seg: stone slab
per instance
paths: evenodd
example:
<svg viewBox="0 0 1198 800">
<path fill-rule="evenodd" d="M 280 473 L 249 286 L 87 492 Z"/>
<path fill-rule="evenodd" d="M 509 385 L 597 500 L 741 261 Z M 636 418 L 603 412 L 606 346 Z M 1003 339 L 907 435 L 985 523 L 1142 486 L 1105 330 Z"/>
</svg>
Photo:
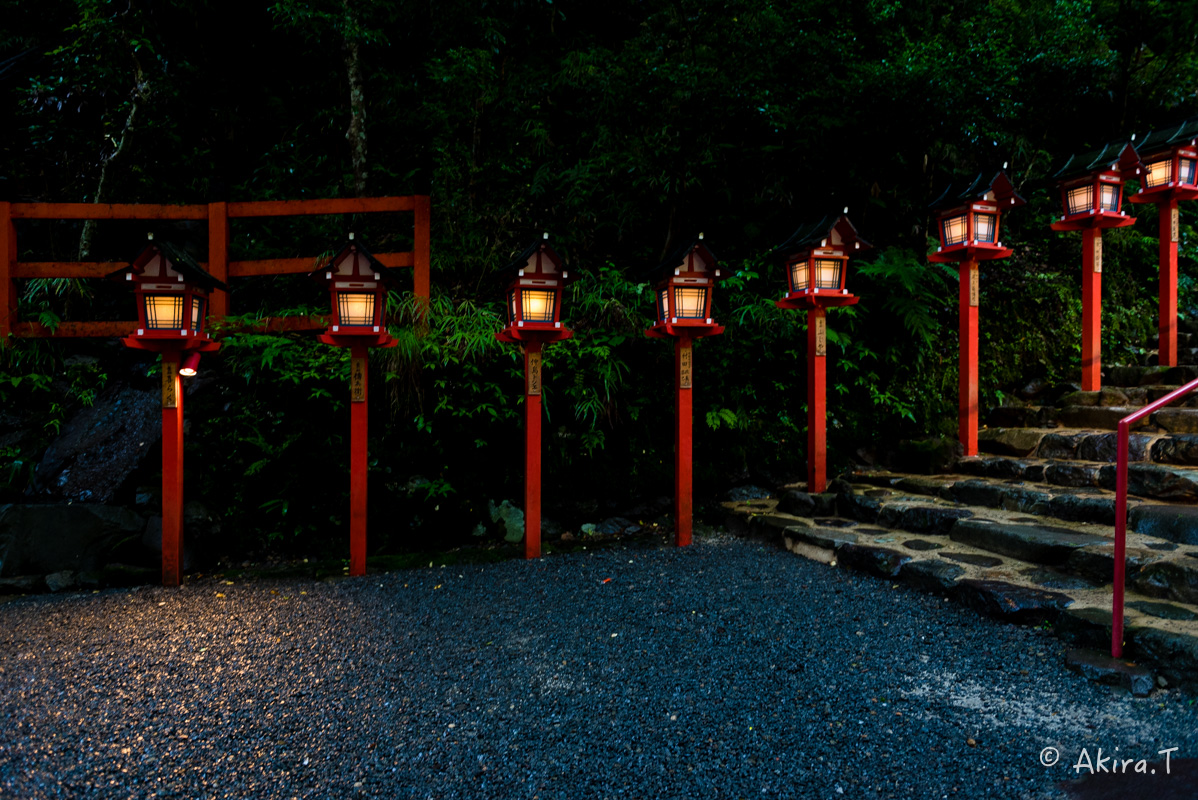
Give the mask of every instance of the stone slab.
<svg viewBox="0 0 1198 800">
<path fill-rule="evenodd" d="M 1159 427 L 1171 433 L 1178 434 L 1193 434 L 1198 433 L 1198 409 L 1186 408 L 1168 408 L 1155 412 L 1152 416 L 1153 422 Z"/>
<path fill-rule="evenodd" d="M 1100 468 L 1096 465 L 1084 464 L 1065 461 L 1055 461 L 1044 464 L 1044 480 L 1055 485 L 1071 487 L 1093 487 L 1099 485 Z"/>
<path fill-rule="evenodd" d="M 860 544 L 844 544 L 836 550 L 839 563 L 843 566 L 880 577 L 893 578 L 904 565 L 912 560 L 911 556 L 903 552 L 887 548 Z"/>
<path fill-rule="evenodd" d="M 1054 565 L 1064 564 L 1073 551 L 1089 545 L 1105 544 L 1110 541 L 1100 536 L 1044 526 L 1006 524 L 980 520 L 961 520 L 955 524 L 949 536 L 952 540 L 977 548 L 1037 564 Z"/>
<path fill-rule="evenodd" d="M 1077 452 L 1080 445 L 1088 434 L 1080 433 L 1065 434 L 1061 433 L 1050 433 L 1043 437 L 1036 452 L 1038 457 L 1048 459 L 1077 459 Z"/>
<path fill-rule="evenodd" d="M 1198 501 L 1198 470 L 1192 470 L 1181 467 L 1145 463 L 1133 464 L 1128 465 L 1128 493 L 1134 496 L 1174 501 Z M 1113 491 L 1116 487 L 1117 465 L 1104 465 L 1099 471 L 1099 485 Z"/>
<path fill-rule="evenodd" d="M 964 579 L 957 583 L 954 592 L 959 601 L 977 611 L 1002 620 L 1016 623 L 1029 624 L 1055 620 L 1074 600 L 1062 593 L 1024 587 L 1000 581 L 988 580 Z"/>
<path fill-rule="evenodd" d="M 912 550 L 924 552 L 942 549 L 944 545 L 938 543 L 917 539 L 913 539 L 903 543 L 904 547 Z"/>
<path fill-rule="evenodd" d="M 796 527 L 788 529 L 783 533 L 785 537 L 819 548 L 833 550 L 843 545 L 855 543 L 859 540 L 857 535 L 850 531 L 819 528 L 805 529 Z"/>
<path fill-rule="evenodd" d="M 1185 466 L 1198 466 L 1198 435 L 1188 434 L 1172 434 L 1158 439 L 1151 447 L 1151 461 L 1158 463 Z"/>
<path fill-rule="evenodd" d="M 1094 648 L 1109 648 L 1112 634 L 1112 614 L 1109 608 L 1082 607 L 1080 608 L 1068 608 L 1059 615 L 1054 626 L 1054 632 L 1066 641 Z"/>
<path fill-rule="evenodd" d="M 1198 507 L 1166 504 L 1142 504 L 1131 509 L 1128 514 L 1128 526 L 1134 532 L 1163 539 L 1180 544 L 1198 545 Z"/>
<path fill-rule="evenodd" d="M 974 512 L 965 509 L 942 506 L 919 504 L 908 505 L 902 504 L 888 504 L 881 509 L 877 521 L 881 525 L 913 532 L 946 535 L 957 520 L 972 517 Z"/>
<path fill-rule="evenodd" d="M 1117 462 L 1118 446 L 1118 433 L 1113 433 L 1087 435 L 1082 438 L 1077 451 L 1077 457 L 1083 460 L 1113 463 Z M 1130 434 L 1128 438 L 1128 454 L 1129 462 L 1142 462 L 1148 460 L 1148 448 L 1152 438 L 1144 434 Z"/>
<path fill-rule="evenodd" d="M 1162 559 L 1142 568 L 1132 581 L 1133 588 L 1141 593 L 1153 597 L 1170 599 L 1185 603 L 1198 604 L 1198 562 L 1175 559 Z"/>
<path fill-rule="evenodd" d="M 1198 636 L 1146 626 L 1137 626 L 1134 630 L 1130 648 L 1137 660 L 1152 665 L 1157 672 L 1167 677 L 1172 683 L 1193 686 L 1198 683 Z"/>
<path fill-rule="evenodd" d="M 1092 650 L 1080 649 L 1073 649 L 1066 652 L 1065 663 L 1068 668 L 1095 682 L 1123 687 L 1137 697 L 1147 697 L 1155 687 L 1155 681 L 1152 672 L 1146 668 L 1125 660 L 1113 658 L 1109 655 Z"/>
<path fill-rule="evenodd" d="M 970 553 L 957 553 L 950 552 L 939 554 L 940 558 L 947 559 L 962 563 L 985 568 L 991 568 L 999 566 L 1004 563 L 1002 559 L 992 556 Z"/>
<path fill-rule="evenodd" d="M 838 494 L 836 503 L 837 511 L 841 516 L 869 523 L 873 523 L 877 521 L 883 504 L 878 497 L 872 497 L 855 492 Z"/>
<path fill-rule="evenodd" d="M 899 573 L 899 578 L 913 586 L 927 592 L 949 592 L 955 587 L 957 579 L 964 574 L 965 570 L 960 566 L 940 561 L 920 560 L 909 562 L 903 565 Z"/>
<path fill-rule="evenodd" d="M 1115 517 L 1115 499 L 1111 497 L 1098 497 L 1069 494 L 1063 494 L 1052 497 L 1048 505 L 1049 513 L 1057 518 L 1070 521 L 1087 522 L 1113 525 Z"/>
<path fill-rule="evenodd" d="M 978 447 L 980 451 L 1004 455 L 1025 456 L 1034 453 L 1045 431 L 1028 428 L 987 428 L 978 432 Z"/>
<path fill-rule="evenodd" d="M 1127 607 L 1132 608 L 1145 614 L 1162 619 L 1186 621 L 1198 619 L 1198 613 L 1188 608 L 1170 603 L 1149 601 L 1132 601 L 1127 603 Z"/>
</svg>

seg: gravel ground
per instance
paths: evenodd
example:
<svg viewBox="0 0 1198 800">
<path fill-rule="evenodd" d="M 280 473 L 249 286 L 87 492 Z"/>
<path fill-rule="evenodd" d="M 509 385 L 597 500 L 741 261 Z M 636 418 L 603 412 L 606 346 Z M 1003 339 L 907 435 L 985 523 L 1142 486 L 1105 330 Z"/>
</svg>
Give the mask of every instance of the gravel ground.
<svg viewBox="0 0 1198 800">
<path fill-rule="evenodd" d="M 1063 645 L 1044 632 L 992 622 L 937 598 L 810 562 L 762 545 L 712 534 L 686 549 L 616 549 L 486 565 L 403 571 L 336 582 L 200 582 L 174 591 L 160 588 L 24 598 L 0 604 L 0 798 L 139 798 L 689 798 L 786 797 L 819 798 L 1058 798 L 1082 751 L 1156 760 L 1168 746 L 1175 766 L 1198 749 L 1198 709 L 1191 696 L 1168 690 L 1143 700 L 1086 681 L 1062 668 Z M 1166 800 L 1170 785 L 1144 775 L 1141 795 Z M 1041 750 L 1058 747 L 1060 763 L 1042 767 Z"/>
</svg>

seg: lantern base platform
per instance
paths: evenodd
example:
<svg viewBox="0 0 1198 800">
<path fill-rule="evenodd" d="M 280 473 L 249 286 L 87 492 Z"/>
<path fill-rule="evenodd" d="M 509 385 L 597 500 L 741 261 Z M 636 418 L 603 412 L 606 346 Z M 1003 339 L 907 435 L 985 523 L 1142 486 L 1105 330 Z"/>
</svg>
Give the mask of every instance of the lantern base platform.
<svg viewBox="0 0 1198 800">
<path fill-rule="evenodd" d="M 1166 187 L 1160 187 L 1142 191 L 1128 197 L 1129 202 L 1137 204 L 1150 203 L 1162 204 L 1175 200 L 1186 201 L 1198 199 L 1198 188 L 1193 188 L 1175 185 Z"/>
<path fill-rule="evenodd" d="M 520 343 L 533 342 L 548 343 L 566 340 L 573 336 L 573 332 L 565 328 L 525 328 L 509 327 L 496 333 L 495 337 L 498 341 L 506 343 Z"/>
<path fill-rule="evenodd" d="M 723 334 L 724 326 L 714 324 L 710 325 L 704 324 L 695 325 L 689 324 L 683 325 L 664 323 L 659 323 L 645 330 L 645 335 L 650 338 L 687 338 L 692 339 Z"/>
<path fill-rule="evenodd" d="M 205 334 L 201 336 L 175 339 L 155 337 L 142 337 L 134 336 L 124 337 L 120 340 L 126 347 L 160 353 L 214 352 L 220 348 L 220 343 L 212 340 Z"/>
<path fill-rule="evenodd" d="M 1074 219 L 1061 220 L 1051 224 L 1051 229 L 1058 232 L 1069 231 L 1077 231 L 1091 229 L 1105 229 L 1126 227 L 1134 224 L 1137 219 L 1123 214 L 1105 213 L 1100 213 Z"/>
<path fill-rule="evenodd" d="M 935 263 L 949 263 L 973 260 L 978 261 L 994 260 L 1006 258 L 1012 255 L 1013 249 L 987 244 L 980 244 L 955 248 L 951 250 L 933 253 L 927 256 L 929 261 Z"/>
<path fill-rule="evenodd" d="M 855 295 L 830 291 L 824 292 L 817 292 L 804 291 L 789 294 L 774 303 L 778 308 L 796 310 L 818 308 L 846 306 L 857 304 L 860 299 Z"/>
<path fill-rule="evenodd" d="M 389 348 L 397 346 L 398 342 L 387 333 L 372 334 L 332 334 L 327 332 L 319 336 L 319 340 L 323 343 L 338 347 L 370 347 Z"/>
</svg>

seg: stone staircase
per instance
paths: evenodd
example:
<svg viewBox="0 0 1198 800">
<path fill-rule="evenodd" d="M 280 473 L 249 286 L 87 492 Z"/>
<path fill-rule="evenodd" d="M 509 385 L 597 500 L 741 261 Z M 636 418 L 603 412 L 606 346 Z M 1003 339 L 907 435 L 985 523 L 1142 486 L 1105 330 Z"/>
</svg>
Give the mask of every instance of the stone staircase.
<svg viewBox="0 0 1198 800">
<path fill-rule="evenodd" d="M 1071 386 L 1045 391 L 1036 401 L 992 409 L 979 436 L 980 456 L 957 459 L 950 474 L 918 475 L 873 470 L 852 472 L 831 483 L 827 494 L 809 495 L 802 484 L 782 488 L 776 498 L 726 503 L 730 529 L 774 540 L 793 553 L 944 595 L 988 615 L 1019 624 L 1045 624 L 1079 648 L 1070 652 L 1069 665 L 1094 679 L 1123 685 L 1138 696 L 1168 684 L 1198 689 L 1198 392 L 1150 416 L 1130 436 L 1126 606 L 1124 660 L 1110 659 L 1117 421 L 1198 376 L 1198 366 L 1160 367 L 1147 365 L 1106 368 L 1102 392 L 1082 392 Z M 1183 360 L 1198 360 L 1198 350 L 1188 348 L 1191 329 L 1181 350 Z"/>
</svg>

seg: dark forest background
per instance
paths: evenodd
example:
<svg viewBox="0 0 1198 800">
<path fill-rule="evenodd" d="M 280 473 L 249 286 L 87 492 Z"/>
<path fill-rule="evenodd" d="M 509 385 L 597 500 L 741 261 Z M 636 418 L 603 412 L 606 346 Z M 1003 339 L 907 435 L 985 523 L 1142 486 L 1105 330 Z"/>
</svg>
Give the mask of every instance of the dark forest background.
<svg viewBox="0 0 1198 800">
<path fill-rule="evenodd" d="M 519 353 L 492 336 L 501 326 L 501 266 L 545 230 L 580 280 L 567 292 L 564 315 L 576 338 L 545 349 L 545 513 L 569 529 L 671 492 L 672 349 L 643 335 L 654 309 L 642 275 L 673 246 L 701 232 L 732 276 L 716 293 L 716 315 L 728 331 L 696 347 L 696 491 L 708 499 L 745 482 L 771 486 L 804 474 L 804 319 L 774 307 L 785 279 L 763 256 L 802 223 L 843 209 L 875 249 L 850 263 L 849 286 L 862 303 L 829 315 L 829 445 L 834 468 L 890 458 L 907 441 L 954 435 L 956 424 L 956 272 L 929 263 L 929 204 L 951 181 L 1007 169 L 1028 204 L 1003 218 L 1013 258 L 982 266 L 981 374 L 983 406 L 1001 405 L 1030 381 L 1065 383 L 1079 376 L 1081 238 L 1047 228 L 1060 206 L 1049 177 L 1068 155 L 1198 114 L 1198 16 L 1190 4 L 1147 0 L 873 0 L 865 1 L 531 0 L 464 2 L 0 0 L 1 200 L 197 203 L 214 201 L 431 194 L 433 304 L 427 334 L 414 327 L 410 292 L 392 296 L 399 347 L 372 355 L 371 550 L 468 539 L 494 502 L 518 500 L 522 476 Z M 348 491 L 347 355 L 308 336 L 233 334 L 206 363 L 188 398 L 187 493 L 221 517 L 245 550 L 342 549 Z M 155 364 L 113 342 L 19 340 L 0 352 L 5 502 L 48 497 L 35 472 L 41 454 L 72 415 L 118 384 L 154 386 Z M 1107 234 L 1104 250 L 1104 361 L 1139 361 L 1156 326 L 1157 223 L 1155 206 L 1125 206 L 1140 222 Z M 351 229 L 377 252 L 411 248 L 410 214 L 235 222 L 232 258 L 311 256 L 337 246 Z M 21 260 L 128 260 L 144 242 L 144 224 L 18 223 Z M 129 294 L 101 281 L 21 281 L 25 319 L 126 319 L 133 314 Z M 327 310 L 321 287 L 299 278 L 237 279 L 233 312 L 248 316 Z M 1182 205 L 1182 315 L 1196 307 L 1194 211 Z M 206 259 L 204 226 L 177 224 L 156 230 Z M 156 454 L 131 478 L 118 503 L 157 485 Z"/>
</svg>

